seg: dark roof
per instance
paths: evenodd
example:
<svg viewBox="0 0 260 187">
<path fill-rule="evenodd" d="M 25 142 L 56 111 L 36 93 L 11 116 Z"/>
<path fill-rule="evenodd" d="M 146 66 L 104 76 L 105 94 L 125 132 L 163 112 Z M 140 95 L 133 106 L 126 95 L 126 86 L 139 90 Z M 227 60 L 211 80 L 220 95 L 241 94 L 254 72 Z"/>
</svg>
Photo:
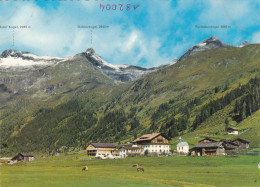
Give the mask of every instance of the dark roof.
<svg viewBox="0 0 260 187">
<path fill-rule="evenodd" d="M 220 140 L 225 144 L 230 144 L 235 146 L 239 146 L 239 145 L 229 140 Z"/>
<path fill-rule="evenodd" d="M 31 154 L 25 153 L 18 153 L 18 154 L 11 159 L 11 160 L 15 160 L 19 159 L 20 156 L 25 157 L 35 157 Z"/>
<path fill-rule="evenodd" d="M 116 146 L 114 144 L 110 143 L 92 143 L 90 144 L 97 148 L 116 148 Z"/>
<path fill-rule="evenodd" d="M 230 150 L 231 150 L 235 149 L 239 147 L 240 146 L 232 142 L 225 140 L 223 142 L 225 149 Z"/>
<path fill-rule="evenodd" d="M 212 139 L 212 138 L 207 137 L 199 141 L 200 142 L 204 140 L 208 140 L 213 142 L 217 142 L 217 141 Z"/>
<path fill-rule="evenodd" d="M 165 135 L 161 133 L 152 133 L 150 134 L 145 134 L 133 141 L 134 142 L 145 141 L 149 141 L 157 137 L 157 136 L 161 135 L 165 138 L 169 140 L 171 139 Z"/>
<path fill-rule="evenodd" d="M 200 143 L 196 144 L 193 148 L 207 148 L 214 147 L 218 147 L 224 143 L 222 142 L 208 142 L 206 143 Z"/>
<path fill-rule="evenodd" d="M 227 130 L 227 131 L 229 130 L 236 131 L 240 131 L 236 128 L 231 128 L 230 126 Z"/>
<path fill-rule="evenodd" d="M 121 144 L 116 146 L 117 148 L 128 147 L 132 147 L 132 144 Z"/>
<path fill-rule="evenodd" d="M 231 142 L 238 141 L 245 143 L 251 143 L 247 141 L 240 138 L 238 138 L 234 140 Z"/>
<path fill-rule="evenodd" d="M 27 157 L 34 157 L 34 155 L 27 153 L 20 153 L 22 156 Z"/>
</svg>

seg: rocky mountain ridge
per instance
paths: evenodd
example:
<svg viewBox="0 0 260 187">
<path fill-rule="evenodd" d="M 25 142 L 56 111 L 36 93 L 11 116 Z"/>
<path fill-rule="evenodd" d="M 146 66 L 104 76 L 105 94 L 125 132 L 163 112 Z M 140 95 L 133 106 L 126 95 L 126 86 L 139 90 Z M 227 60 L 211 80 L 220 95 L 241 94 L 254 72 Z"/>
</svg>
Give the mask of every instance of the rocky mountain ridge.
<svg viewBox="0 0 260 187">
<path fill-rule="evenodd" d="M 169 66 L 173 63 L 171 63 L 167 64 L 156 67 L 148 68 L 144 68 L 139 66 L 129 65 L 114 65 L 109 63 L 104 60 L 91 48 L 90 48 L 86 50 L 87 51 L 79 54 L 79 55 L 83 56 L 90 62 L 98 69 L 106 75 L 116 81 L 123 82 L 127 82 L 131 81 L 136 80 L 150 73 Z"/>
<path fill-rule="evenodd" d="M 204 40 L 198 44 L 195 45 L 187 50 L 178 60 L 178 62 L 182 61 L 186 59 L 190 56 L 194 55 L 200 52 L 212 49 L 223 47 L 227 47 L 232 46 L 226 43 L 221 41 L 218 37 L 214 35 L 215 36 L 213 36 L 209 38 Z"/>
</svg>

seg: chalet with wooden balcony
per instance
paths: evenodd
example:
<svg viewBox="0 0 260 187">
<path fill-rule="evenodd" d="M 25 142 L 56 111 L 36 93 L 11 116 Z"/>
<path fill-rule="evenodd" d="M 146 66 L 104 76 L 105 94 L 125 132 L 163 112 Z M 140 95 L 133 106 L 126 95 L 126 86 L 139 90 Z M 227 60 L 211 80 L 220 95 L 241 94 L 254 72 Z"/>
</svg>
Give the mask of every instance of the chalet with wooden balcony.
<svg viewBox="0 0 260 187">
<path fill-rule="evenodd" d="M 143 148 L 145 152 L 147 149 L 149 153 L 170 153 L 170 145 L 169 140 L 171 139 L 161 133 L 154 133 L 150 134 L 145 134 L 133 141 L 133 144 Z"/>
<path fill-rule="evenodd" d="M 104 157 L 111 156 L 113 151 L 117 149 L 115 145 L 111 143 L 90 143 L 87 147 L 87 153 L 89 156 Z"/>
</svg>

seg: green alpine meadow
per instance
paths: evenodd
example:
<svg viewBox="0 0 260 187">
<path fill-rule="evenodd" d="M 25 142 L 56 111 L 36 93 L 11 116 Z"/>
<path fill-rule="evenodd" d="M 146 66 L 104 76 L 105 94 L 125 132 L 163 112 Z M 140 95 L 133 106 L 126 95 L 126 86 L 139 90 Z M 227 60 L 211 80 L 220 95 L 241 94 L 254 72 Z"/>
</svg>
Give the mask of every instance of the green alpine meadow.
<svg viewBox="0 0 260 187">
<path fill-rule="evenodd" d="M 135 157 L 117 160 L 98 160 L 84 161 L 83 158 L 86 158 L 86 151 L 78 154 L 72 153 L 70 155 L 51 158 L 45 158 L 36 160 L 29 163 L 19 163 L 19 165 L 7 166 L 1 166 L 1 186 L 18 186 L 27 187 L 37 186 L 41 187 L 46 186 L 101 186 L 163 186 L 204 186 L 258 186 L 260 181 L 259 172 L 257 165 L 259 161 L 259 156 L 248 156 L 243 155 L 238 157 L 190 157 L 182 156 L 160 157 Z M 132 165 L 138 163 L 144 168 L 144 172 L 140 173 Z M 89 171 L 82 171 L 83 165 L 88 165 Z"/>
</svg>

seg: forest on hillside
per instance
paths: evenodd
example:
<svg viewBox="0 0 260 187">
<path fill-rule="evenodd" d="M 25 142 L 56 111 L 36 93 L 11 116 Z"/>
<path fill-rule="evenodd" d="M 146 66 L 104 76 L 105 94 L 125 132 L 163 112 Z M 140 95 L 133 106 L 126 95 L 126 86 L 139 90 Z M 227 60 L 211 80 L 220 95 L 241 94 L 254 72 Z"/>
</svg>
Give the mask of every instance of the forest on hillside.
<svg viewBox="0 0 260 187">
<path fill-rule="evenodd" d="M 184 104 L 176 104 L 177 100 L 172 99 L 167 102 L 160 105 L 155 112 L 150 114 L 151 122 L 150 126 L 144 129 L 137 116 L 139 111 L 137 107 L 132 107 L 128 113 L 124 109 L 106 110 L 104 115 L 100 115 L 97 110 L 93 110 L 88 107 L 87 100 L 81 99 L 73 99 L 66 103 L 53 108 L 44 109 L 40 109 L 33 120 L 24 127 L 19 134 L 3 144 L 3 151 L 11 152 L 15 150 L 21 150 L 29 152 L 35 151 L 46 152 L 49 154 L 55 153 L 60 147 L 64 146 L 80 148 L 84 148 L 89 142 L 120 142 L 124 141 L 126 137 L 135 138 L 142 133 L 148 133 L 160 131 L 172 138 L 180 135 L 186 132 L 190 132 L 195 130 L 207 119 L 215 113 L 223 109 L 233 101 L 236 103 L 232 112 L 227 116 L 238 122 L 238 123 L 249 116 L 256 111 L 260 109 L 260 77 L 255 77 L 245 84 L 232 89 L 229 88 L 228 85 L 217 87 L 212 90 L 206 90 L 203 95 L 212 94 L 217 94 L 223 92 L 222 97 L 210 100 L 207 100 L 196 97 L 184 102 Z M 9 145 L 13 149 L 8 149 Z M 167 118 L 162 119 L 165 115 Z M 198 106 L 200 109 L 198 112 Z"/>
</svg>

